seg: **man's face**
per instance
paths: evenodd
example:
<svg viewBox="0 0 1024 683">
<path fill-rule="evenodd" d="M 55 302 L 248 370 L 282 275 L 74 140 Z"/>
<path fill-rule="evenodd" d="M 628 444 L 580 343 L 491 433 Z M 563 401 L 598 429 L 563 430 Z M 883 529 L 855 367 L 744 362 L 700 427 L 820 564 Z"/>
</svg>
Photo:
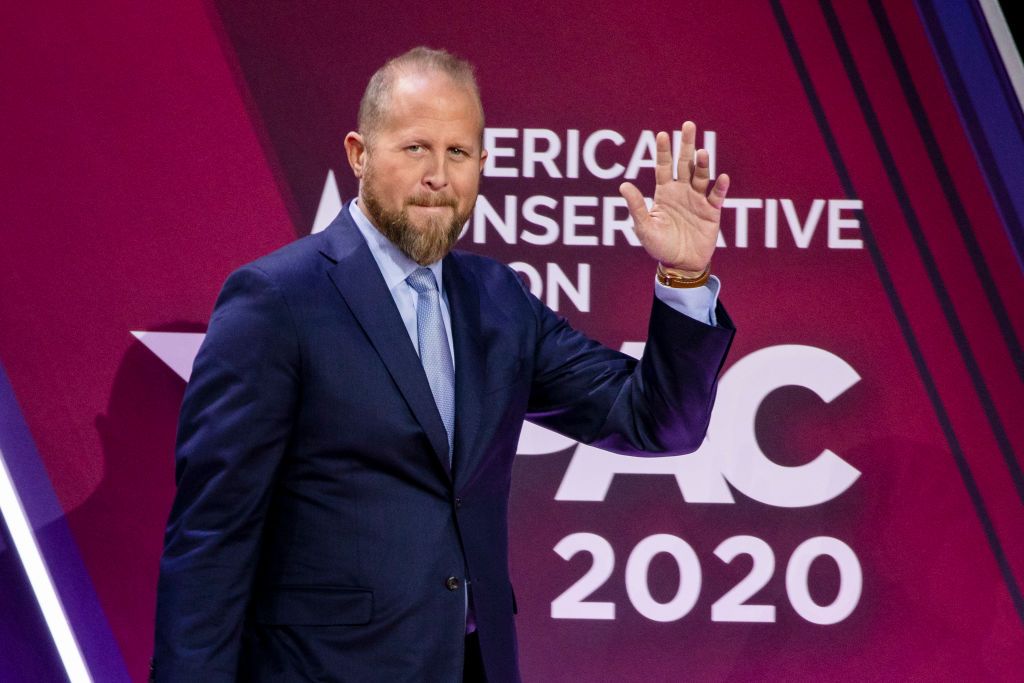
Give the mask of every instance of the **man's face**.
<svg viewBox="0 0 1024 683">
<path fill-rule="evenodd" d="M 351 133 L 346 140 L 350 161 L 360 179 L 360 204 L 377 228 L 413 260 L 423 265 L 439 260 L 451 249 L 472 212 L 477 197 L 480 175 L 486 154 L 481 147 L 481 114 L 473 95 L 442 74 L 412 73 L 397 76 L 383 122 L 362 145 L 354 145 Z M 353 155 L 353 147 L 362 146 L 362 154 Z"/>
</svg>

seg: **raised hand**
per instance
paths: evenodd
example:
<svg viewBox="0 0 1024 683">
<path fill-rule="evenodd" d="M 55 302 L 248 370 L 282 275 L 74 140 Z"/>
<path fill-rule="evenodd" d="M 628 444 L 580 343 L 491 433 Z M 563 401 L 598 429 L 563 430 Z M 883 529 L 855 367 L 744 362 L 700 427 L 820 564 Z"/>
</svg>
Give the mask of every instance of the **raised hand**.
<svg viewBox="0 0 1024 683">
<path fill-rule="evenodd" d="M 729 176 L 721 173 L 711 185 L 708 152 L 702 148 L 695 153 L 696 125 L 688 120 L 682 126 L 682 143 L 677 172 L 677 180 L 673 180 L 670 138 L 666 132 L 658 132 L 656 139 L 656 183 L 652 206 L 648 210 L 641 191 L 632 183 L 624 182 L 619 189 L 629 208 L 638 238 L 650 256 L 669 268 L 681 271 L 684 276 L 695 276 L 703 272 L 710 262 L 716 244 L 722 207 L 729 185 Z"/>
</svg>

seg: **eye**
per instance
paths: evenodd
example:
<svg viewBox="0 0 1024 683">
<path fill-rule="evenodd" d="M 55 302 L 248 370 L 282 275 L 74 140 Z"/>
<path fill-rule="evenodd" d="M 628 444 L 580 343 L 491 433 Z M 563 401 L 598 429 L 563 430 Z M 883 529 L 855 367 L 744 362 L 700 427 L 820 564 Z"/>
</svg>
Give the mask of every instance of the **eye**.
<svg viewBox="0 0 1024 683">
<path fill-rule="evenodd" d="M 465 150 L 457 147 L 454 147 L 449 149 L 450 154 L 457 157 L 468 157 L 469 153 Z"/>
<path fill-rule="evenodd" d="M 406 150 L 413 153 L 418 153 L 423 151 L 423 145 L 418 144 L 407 145 Z"/>
</svg>

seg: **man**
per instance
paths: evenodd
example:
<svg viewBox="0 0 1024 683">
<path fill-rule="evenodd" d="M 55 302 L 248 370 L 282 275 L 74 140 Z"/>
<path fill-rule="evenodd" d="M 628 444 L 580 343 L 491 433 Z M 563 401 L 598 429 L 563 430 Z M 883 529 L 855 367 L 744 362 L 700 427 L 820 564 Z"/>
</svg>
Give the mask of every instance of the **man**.
<svg viewBox="0 0 1024 683">
<path fill-rule="evenodd" d="M 713 310 L 718 281 L 705 285 L 728 180 L 723 174 L 710 189 L 707 152 L 693 153 L 695 126 L 684 123 L 679 181 L 673 180 L 668 135 L 658 134 L 655 201 L 649 211 L 639 190 L 627 182 L 621 187 L 645 249 L 660 263 L 647 350 L 640 363 L 588 340 L 532 296 L 508 267 L 480 256 L 449 252 L 473 209 L 486 153 L 482 148 L 483 112 L 470 66 L 446 53 L 418 48 L 389 62 L 373 76 L 359 108 L 359 130 L 345 137 L 346 153 L 360 185 L 358 201 L 345 206 L 331 226 L 234 272 L 224 285 L 189 384 L 180 417 L 176 498 L 168 526 L 159 587 L 154 673 L 157 681 L 399 681 L 518 680 L 513 593 L 507 566 L 507 507 L 512 461 L 524 417 L 579 440 L 626 454 L 689 452 L 702 443 L 718 374 L 733 334 L 723 309 Z"/>
</svg>

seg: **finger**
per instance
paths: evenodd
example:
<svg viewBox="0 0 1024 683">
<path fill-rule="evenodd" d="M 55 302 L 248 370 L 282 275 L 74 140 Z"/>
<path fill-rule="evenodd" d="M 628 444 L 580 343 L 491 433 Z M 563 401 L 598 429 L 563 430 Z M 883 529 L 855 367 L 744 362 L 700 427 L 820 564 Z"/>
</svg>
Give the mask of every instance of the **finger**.
<svg viewBox="0 0 1024 683">
<path fill-rule="evenodd" d="M 695 171 L 692 179 L 691 184 L 694 189 L 702 194 L 706 193 L 710 180 L 709 155 L 706 150 L 701 149 L 696 152 L 695 159 Z"/>
<path fill-rule="evenodd" d="M 708 199 L 709 203 L 716 208 L 720 209 L 724 203 L 730 182 L 728 174 L 721 174 L 717 176 Z"/>
<path fill-rule="evenodd" d="M 656 137 L 656 184 L 661 185 L 672 181 L 672 158 L 670 140 L 669 135 L 665 132 L 659 132 Z"/>
<path fill-rule="evenodd" d="M 619 188 L 619 192 L 624 199 L 631 215 L 635 227 L 638 227 L 645 222 L 649 216 L 649 213 L 642 193 L 636 186 L 629 182 L 623 182 Z"/>
<path fill-rule="evenodd" d="M 687 121 L 681 126 L 682 137 L 681 146 L 677 169 L 678 179 L 683 182 L 689 182 L 692 173 L 693 165 L 693 159 L 696 135 L 696 125 L 691 121 Z"/>
</svg>

